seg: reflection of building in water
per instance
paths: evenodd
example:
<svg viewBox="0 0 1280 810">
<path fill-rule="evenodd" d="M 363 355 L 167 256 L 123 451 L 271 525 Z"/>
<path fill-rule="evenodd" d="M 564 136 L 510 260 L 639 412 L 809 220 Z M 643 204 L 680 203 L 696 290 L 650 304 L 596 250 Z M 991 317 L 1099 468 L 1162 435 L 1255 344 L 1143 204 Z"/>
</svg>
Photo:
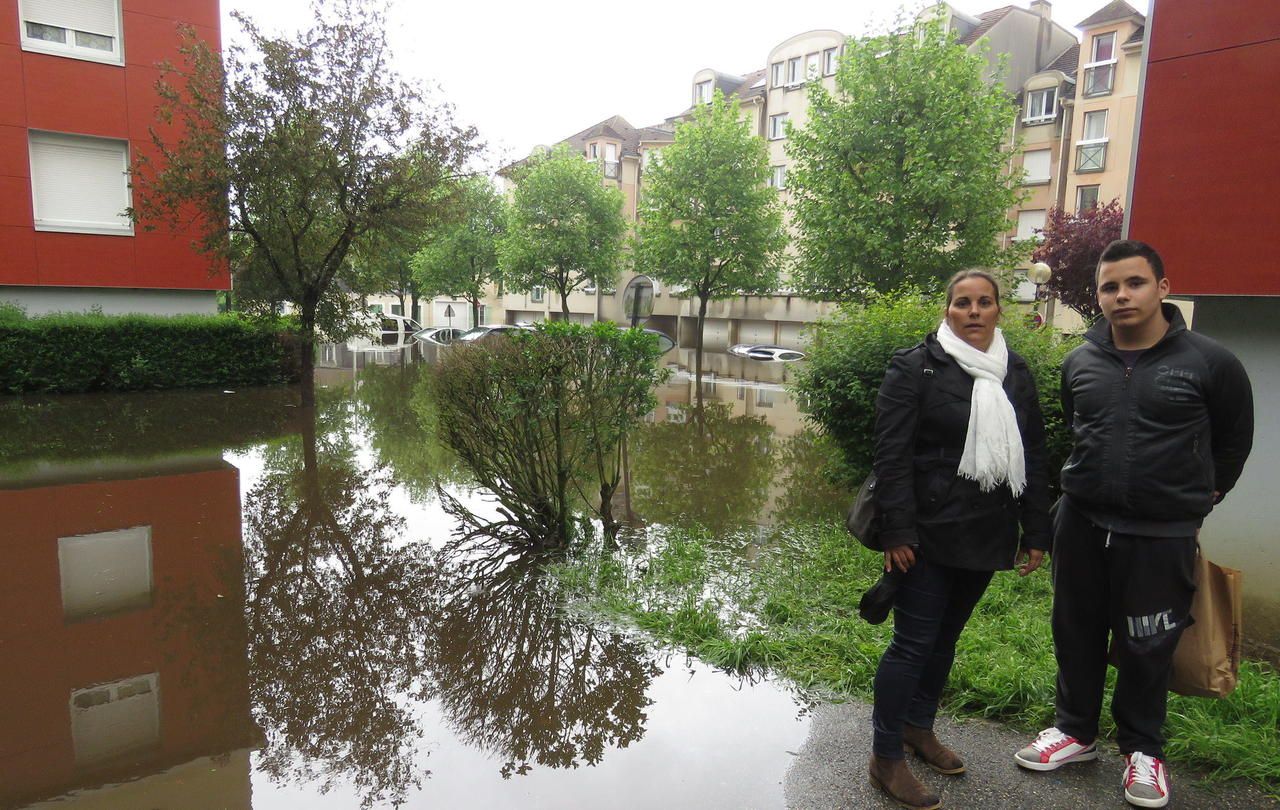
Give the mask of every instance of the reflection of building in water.
<svg viewBox="0 0 1280 810">
<path fill-rule="evenodd" d="M 787 438 L 802 432 L 806 427 L 803 415 L 785 387 L 794 379 L 795 363 L 759 361 L 716 352 L 704 352 L 703 394 L 706 401 L 717 401 L 728 406 L 733 416 L 761 417 L 772 427 L 775 437 Z M 662 358 L 673 373 L 668 382 L 657 390 L 658 407 L 650 421 L 679 421 L 685 418 L 683 411 L 695 402 L 694 349 L 674 349 Z"/>
<path fill-rule="evenodd" d="M 23 482 L 6 479 L 0 492 L 0 514 L 6 516 L 0 544 L 6 563 L 0 575 L 0 718 L 0 807 L 75 792 L 74 807 L 251 807 L 247 748 L 256 736 L 250 719 L 243 611 L 238 471 L 215 454 L 175 457 L 142 465 L 118 465 L 102 481 L 103 465 L 47 465 Z"/>
</svg>

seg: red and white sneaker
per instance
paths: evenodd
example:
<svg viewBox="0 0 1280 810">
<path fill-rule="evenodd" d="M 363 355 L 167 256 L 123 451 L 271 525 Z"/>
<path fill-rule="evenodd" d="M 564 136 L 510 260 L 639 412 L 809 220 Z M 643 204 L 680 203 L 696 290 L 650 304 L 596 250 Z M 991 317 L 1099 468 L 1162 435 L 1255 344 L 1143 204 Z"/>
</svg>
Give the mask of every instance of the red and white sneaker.
<svg viewBox="0 0 1280 810">
<path fill-rule="evenodd" d="M 1071 763 L 1096 759 L 1098 755 L 1096 743 L 1084 744 L 1055 727 L 1040 732 L 1035 741 L 1015 754 L 1015 763 L 1024 768 L 1037 771 L 1051 771 Z"/>
<path fill-rule="evenodd" d="M 1166 768 L 1160 759 L 1146 755 L 1140 752 L 1135 752 L 1126 756 L 1126 764 L 1123 776 L 1124 797 L 1131 805 L 1148 808 L 1158 808 L 1165 807 L 1169 800 L 1169 791 Z"/>
</svg>

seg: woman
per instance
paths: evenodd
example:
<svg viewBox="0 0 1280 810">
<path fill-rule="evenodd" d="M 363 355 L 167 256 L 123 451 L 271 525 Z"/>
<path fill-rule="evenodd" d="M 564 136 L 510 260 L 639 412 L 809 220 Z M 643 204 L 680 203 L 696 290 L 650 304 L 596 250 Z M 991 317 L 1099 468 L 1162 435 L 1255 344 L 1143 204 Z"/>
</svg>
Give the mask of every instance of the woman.
<svg viewBox="0 0 1280 810">
<path fill-rule="evenodd" d="M 947 288 L 945 319 L 923 343 L 894 355 L 878 395 L 875 434 L 876 502 L 881 515 L 885 570 L 900 578 L 894 605 L 894 637 L 881 659 L 875 680 L 871 781 L 905 808 L 938 808 L 941 802 L 908 769 L 904 752 L 912 751 L 936 771 L 950 775 L 964 773 L 963 760 L 937 739 L 932 729 L 939 698 L 951 670 L 957 638 L 996 570 L 1009 569 L 1019 560 L 1023 577 L 1038 568 L 1049 545 L 1048 484 L 1044 429 L 1033 378 L 1024 360 L 1007 348 L 997 323 L 1001 313 L 998 283 L 987 271 L 967 270 L 954 275 Z"/>
</svg>

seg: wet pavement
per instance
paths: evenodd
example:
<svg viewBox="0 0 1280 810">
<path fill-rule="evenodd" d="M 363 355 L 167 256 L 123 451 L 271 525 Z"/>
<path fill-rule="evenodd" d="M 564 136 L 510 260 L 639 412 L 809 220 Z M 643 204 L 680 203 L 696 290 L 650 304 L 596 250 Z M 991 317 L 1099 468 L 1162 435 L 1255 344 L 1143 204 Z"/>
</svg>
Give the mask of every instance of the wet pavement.
<svg viewBox="0 0 1280 810">
<path fill-rule="evenodd" d="M 967 774 L 952 777 L 936 774 L 918 760 L 910 761 L 914 773 L 941 796 L 944 808 L 976 808 L 1008 810 L 1087 810 L 1129 807 L 1120 788 L 1122 760 L 1114 746 L 1103 743 L 1099 760 L 1071 765 L 1054 772 L 1034 773 L 1019 768 L 1012 760 L 1013 752 L 1027 744 L 1032 737 L 993 722 L 940 719 L 936 728 L 940 738 L 958 752 L 966 762 Z M 868 782 L 867 769 L 870 747 L 870 705 L 858 703 L 826 705 L 815 711 L 810 734 L 785 779 L 785 806 L 790 810 L 836 810 L 840 808 L 886 808 L 898 806 Z M 1168 807 L 1180 810 L 1236 810 L 1280 807 L 1250 783 L 1236 782 L 1208 787 L 1197 784 L 1197 776 L 1175 766 L 1171 768 L 1171 800 Z"/>
</svg>

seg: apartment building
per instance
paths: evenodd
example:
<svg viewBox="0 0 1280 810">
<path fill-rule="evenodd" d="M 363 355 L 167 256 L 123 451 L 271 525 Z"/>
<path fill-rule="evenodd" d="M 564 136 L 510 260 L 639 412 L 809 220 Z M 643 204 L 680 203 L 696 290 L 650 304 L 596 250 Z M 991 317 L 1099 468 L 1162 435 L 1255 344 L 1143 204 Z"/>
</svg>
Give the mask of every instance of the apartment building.
<svg viewBox="0 0 1280 810">
<path fill-rule="evenodd" d="M 1010 171 L 1024 170 L 1026 199 L 1009 213 L 1011 227 L 1005 240 L 1034 238 L 1050 207 L 1103 202 L 1124 194 L 1131 146 L 1138 66 L 1143 36 L 1143 16 L 1122 0 L 1110 3 L 1076 26 L 1085 34 L 1083 44 L 1074 30 L 1054 21 L 1049 0 L 1031 0 L 1027 7 L 1008 5 L 974 16 L 943 3 L 922 12 L 921 19 L 940 19 L 961 45 L 987 58 L 990 72 L 1018 102 L 1021 112 L 1010 132 Z M 792 162 L 785 151 L 789 128 L 802 128 L 807 122 L 809 84 L 819 80 L 830 90 L 848 35 L 830 28 L 792 35 L 769 50 L 763 68 L 736 74 L 708 68 L 696 72 L 690 86 L 690 106 L 658 125 L 636 129 L 617 115 L 561 141 L 590 159 L 602 161 L 603 183 L 617 183 L 624 193 L 628 219 L 634 218 L 648 160 L 672 138 L 673 125 L 690 114 L 695 105 L 709 101 L 716 89 L 737 99 L 752 129 L 769 145 L 770 184 L 780 189 L 784 204 L 789 203 L 787 176 Z M 712 303 L 705 329 L 708 346 L 750 341 L 795 344 L 803 325 L 825 315 L 831 305 L 800 299 L 784 290 L 774 296 L 746 296 Z M 536 320 L 559 308 L 543 291 L 505 296 L 486 310 L 490 320 Z M 690 302 L 658 292 L 653 323 L 677 336 L 682 346 L 694 312 Z M 575 318 L 620 317 L 620 298 L 593 294 L 571 295 L 570 306 Z M 1023 282 L 1018 291 L 1022 299 L 1030 300 L 1034 286 Z"/>
<path fill-rule="evenodd" d="M 190 247 L 199 234 L 133 223 L 124 212 L 135 203 L 127 169 L 139 156 L 154 154 L 149 129 L 156 126 L 158 62 L 178 60 L 179 24 L 191 25 L 199 37 L 220 48 L 219 4 L 211 0 L 0 0 L 0 257 L 0 300 L 22 305 L 31 314 L 99 308 L 106 313 L 214 313 L 218 291 L 229 289 L 229 274 Z"/>
</svg>

